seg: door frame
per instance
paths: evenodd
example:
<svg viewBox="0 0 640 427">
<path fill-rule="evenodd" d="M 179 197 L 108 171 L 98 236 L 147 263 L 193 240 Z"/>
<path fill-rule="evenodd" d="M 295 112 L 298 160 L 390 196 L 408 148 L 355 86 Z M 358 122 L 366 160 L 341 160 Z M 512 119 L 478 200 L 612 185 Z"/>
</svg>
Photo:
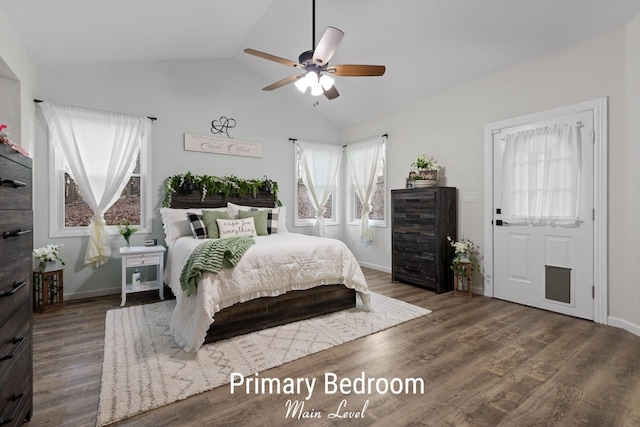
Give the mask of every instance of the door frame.
<svg viewBox="0 0 640 427">
<path fill-rule="evenodd" d="M 485 197 L 484 212 L 484 243 L 485 247 L 484 258 L 484 296 L 494 297 L 493 271 L 494 257 L 493 232 L 493 208 L 494 204 L 493 191 L 493 136 L 504 128 L 518 126 L 533 122 L 548 120 L 560 116 L 589 111 L 593 112 L 594 140 L 594 207 L 595 211 L 593 252 L 594 322 L 603 324 L 607 324 L 608 311 L 608 211 L 607 207 L 608 193 L 608 97 L 602 97 L 566 106 L 490 123 L 484 125 L 484 193 Z"/>
</svg>

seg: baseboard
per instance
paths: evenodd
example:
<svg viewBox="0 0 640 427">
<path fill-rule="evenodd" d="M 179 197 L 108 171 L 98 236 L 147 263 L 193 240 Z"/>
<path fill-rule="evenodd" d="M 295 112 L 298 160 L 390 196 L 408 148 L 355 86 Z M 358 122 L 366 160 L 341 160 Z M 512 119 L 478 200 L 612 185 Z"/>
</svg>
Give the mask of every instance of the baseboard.
<svg viewBox="0 0 640 427">
<path fill-rule="evenodd" d="M 64 294 L 64 300 L 67 301 L 94 298 L 113 295 L 121 295 L 121 287 L 116 288 L 111 288 L 92 291 L 79 292 Z M 168 294 L 169 295 L 173 295 L 169 287 L 165 285 L 164 293 L 166 298 Z M 144 292 L 159 292 L 156 290 L 149 290 L 147 291 L 141 291 Z"/>
<path fill-rule="evenodd" d="M 121 287 L 116 288 L 100 289 L 101 290 L 67 293 L 65 292 L 64 296 L 64 300 L 67 301 L 94 298 L 103 296 L 121 294 Z"/>
<path fill-rule="evenodd" d="M 391 272 L 391 268 L 374 264 L 363 262 L 358 261 L 359 265 L 362 267 L 373 269 L 379 271 L 385 272 L 390 274 Z"/>
<path fill-rule="evenodd" d="M 637 336 L 640 336 L 640 326 L 632 323 L 626 320 L 614 317 L 608 316 L 608 325 L 620 328 L 625 330 Z"/>
</svg>

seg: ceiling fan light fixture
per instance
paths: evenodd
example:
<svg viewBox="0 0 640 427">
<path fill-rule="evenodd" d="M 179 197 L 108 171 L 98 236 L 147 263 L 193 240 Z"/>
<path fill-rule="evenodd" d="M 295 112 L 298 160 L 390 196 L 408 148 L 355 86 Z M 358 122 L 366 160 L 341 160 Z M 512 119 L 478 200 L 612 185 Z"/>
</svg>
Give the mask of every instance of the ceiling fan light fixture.
<svg viewBox="0 0 640 427">
<path fill-rule="evenodd" d="M 318 75 L 315 71 L 310 71 L 308 72 L 307 72 L 304 78 L 306 80 L 308 88 L 309 87 L 313 87 L 318 84 L 319 80 Z"/>
<path fill-rule="evenodd" d="M 314 96 L 319 96 L 323 94 L 324 92 L 324 91 L 321 85 L 318 83 L 311 87 L 311 95 Z"/>
<path fill-rule="evenodd" d="M 335 79 L 329 75 L 327 74 L 322 74 L 319 79 L 319 83 L 322 87 L 324 90 L 328 90 L 333 86 Z"/>
<path fill-rule="evenodd" d="M 306 79 L 303 77 L 301 78 L 300 78 L 295 82 L 295 86 L 301 91 L 299 92 L 305 93 L 308 86 L 307 83 Z"/>
<path fill-rule="evenodd" d="M 330 100 L 337 98 L 339 94 L 334 85 L 334 76 L 382 76 L 385 72 L 385 67 L 380 65 L 349 64 L 345 65 L 333 65 L 329 68 L 329 63 L 341 41 L 345 33 L 334 27 L 327 27 L 317 45 L 315 41 L 315 0 L 312 1 L 312 43 L 311 50 L 304 51 L 299 55 L 298 62 L 293 61 L 253 49 L 244 49 L 245 53 L 298 69 L 300 73 L 280 80 L 263 88 L 267 92 L 295 82 L 296 87 L 304 94 L 309 87 L 313 96 L 318 96 L 323 94 Z"/>
</svg>

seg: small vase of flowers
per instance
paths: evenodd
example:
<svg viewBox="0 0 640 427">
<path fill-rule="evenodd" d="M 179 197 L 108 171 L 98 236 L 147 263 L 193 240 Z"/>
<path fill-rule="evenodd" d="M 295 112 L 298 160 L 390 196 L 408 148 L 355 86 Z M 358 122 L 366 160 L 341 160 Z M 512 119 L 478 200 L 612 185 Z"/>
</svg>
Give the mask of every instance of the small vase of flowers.
<svg viewBox="0 0 640 427">
<path fill-rule="evenodd" d="M 438 172 L 440 168 L 439 164 L 434 158 L 423 153 L 418 156 L 415 162 L 411 164 L 412 170 L 409 174 L 409 180 L 412 184 L 413 187 L 419 187 L 432 186 L 436 184 L 438 180 Z"/>
<path fill-rule="evenodd" d="M 466 275 L 466 266 L 462 263 L 469 263 L 472 271 L 480 271 L 480 265 L 479 261 L 480 257 L 479 252 L 479 246 L 471 240 L 465 237 L 457 241 L 452 240 L 449 235 L 447 238 L 451 245 L 455 250 L 455 255 L 452 262 L 451 269 L 458 275 Z"/>
<path fill-rule="evenodd" d="M 63 244 L 48 244 L 47 246 L 36 249 L 33 251 L 34 259 L 37 264 L 36 269 L 40 272 L 59 270 L 65 263 L 60 256 L 59 251 Z"/>
<path fill-rule="evenodd" d="M 138 229 L 132 226 L 129 220 L 124 220 L 118 227 L 119 234 L 121 234 L 125 240 L 125 245 L 126 247 L 130 247 L 130 238 Z"/>
</svg>

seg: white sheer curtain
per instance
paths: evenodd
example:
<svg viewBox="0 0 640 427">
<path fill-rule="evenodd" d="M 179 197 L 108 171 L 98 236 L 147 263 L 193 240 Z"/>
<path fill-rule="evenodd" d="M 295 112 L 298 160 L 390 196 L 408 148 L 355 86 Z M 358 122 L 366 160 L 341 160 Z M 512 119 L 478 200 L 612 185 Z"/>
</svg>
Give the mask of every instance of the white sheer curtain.
<svg viewBox="0 0 640 427">
<path fill-rule="evenodd" d="M 342 147 L 337 145 L 323 144 L 298 141 L 296 142 L 301 154 L 301 159 L 304 170 L 302 175 L 309 197 L 313 204 L 316 211 L 316 219 L 313 229 L 313 235 L 326 237 L 326 224 L 324 218 L 324 207 L 333 190 L 338 174 L 343 152 Z M 338 202 L 334 199 L 334 203 Z"/>
<path fill-rule="evenodd" d="M 556 224 L 561 225 L 576 224 L 578 218 L 581 154 L 576 125 L 562 124 L 554 126 L 516 132 L 505 136 L 505 148 L 502 167 L 502 197 L 503 219 L 513 223 Z"/>
<path fill-rule="evenodd" d="M 104 217 L 104 213 L 116 202 L 135 167 L 137 155 L 144 140 L 151 137 L 151 123 L 149 118 L 118 113 L 112 113 L 42 102 L 41 107 L 48 125 L 50 143 L 62 151 L 71 176 L 75 181 L 84 200 L 94 212 L 89 226 L 90 238 L 85 256 L 85 263 L 97 267 L 107 262 L 111 255 Z"/>
<path fill-rule="evenodd" d="M 384 137 L 377 137 L 372 139 L 347 145 L 346 152 L 349 171 L 354 189 L 362 205 L 360 232 L 361 241 L 366 245 L 370 245 L 373 240 L 373 234 L 369 224 L 369 215 L 372 209 L 371 200 L 376 187 L 376 183 L 381 160 L 383 153 Z"/>
</svg>

